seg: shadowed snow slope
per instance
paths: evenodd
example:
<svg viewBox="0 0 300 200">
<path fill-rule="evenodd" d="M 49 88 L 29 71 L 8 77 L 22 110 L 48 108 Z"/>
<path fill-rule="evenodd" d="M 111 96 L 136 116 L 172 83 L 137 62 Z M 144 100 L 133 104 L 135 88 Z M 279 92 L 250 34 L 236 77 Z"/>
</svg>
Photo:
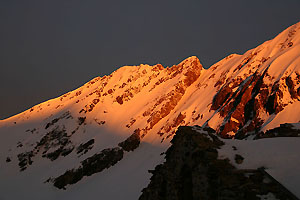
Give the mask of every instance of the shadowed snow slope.
<svg viewBox="0 0 300 200">
<path fill-rule="evenodd" d="M 165 68 L 159 64 L 152 66 L 143 64 L 139 66 L 124 66 L 108 76 L 95 78 L 79 88 L 66 94 L 35 106 L 13 117 L 0 121 L 0 191 L 0 199 L 18 199 L 22 197 L 28 199 L 78 199 L 99 195 L 107 199 L 138 199 L 142 190 L 149 182 L 150 175 L 147 171 L 165 160 L 161 154 L 169 147 L 171 139 L 179 126 L 194 125 L 209 126 L 215 129 L 216 133 L 225 138 L 253 138 L 284 123 L 297 123 L 300 119 L 300 47 L 300 23 L 296 23 L 271 40 L 241 55 L 232 54 L 205 70 L 195 56 L 189 57 L 177 65 Z M 30 179 L 31 184 L 27 184 Z"/>
</svg>

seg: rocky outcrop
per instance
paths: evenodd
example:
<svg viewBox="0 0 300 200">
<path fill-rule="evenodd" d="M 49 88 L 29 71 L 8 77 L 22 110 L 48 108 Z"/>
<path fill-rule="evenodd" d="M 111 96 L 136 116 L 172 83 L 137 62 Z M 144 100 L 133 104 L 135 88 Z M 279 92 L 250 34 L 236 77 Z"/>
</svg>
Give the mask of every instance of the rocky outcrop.
<svg viewBox="0 0 300 200">
<path fill-rule="evenodd" d="M 265 132 L 260 132 L 259 135 L 258 133 L 254 139 L 270 138 L 277 137 L 300 137 L 300 130 L 293 125 L 293 124 L 286 123 L 284 124 L 280 124 L 280 126 L 272 129 L 270 129 Z"/>
<path fill-rule="evenodd" d="M 123 158 L 124 151 L 130 152 L 135 150 L 139 146 L 140 142 L 140 130 L 136 129 L 133 134 L 129 136 L 126 140 L 118 144 L 118 147 L 110 148 L 102 150 L 101 152 L 89 157 L 81 162 L 81 166 L 76 169 L 67 170 L 65 173 L 55 178 L 49 178 L 48 182 L 51 181 L 56 188 L 62 189 L 66 189 L 66 186 L 69 185 L 74 184 L 78 182 L 85 176 L 90 176 L 96 173 L 98 173 L 114 165 L 118 162 Z M 79 145 L 77 148 L 77 154 L 84 154 L 91 149 L 94 143 L 94 139 L 92 139 L 87 142 Z M 28 159 L 23 162 L 27 165 Z"/>
<path fill-rule="evenodd" d="M 238 59 L 234 59 L 230 67 L 225 66 L 230 61 L 226 58 L 214 65 L 208 79 L 211 85 L 214 85 L 216 92 L 214 96 L 210 107 L 210 111 L 215 111 L 217 116 L 213 119 L 220 118 L 217 125 L 213 125 L 216 129 L 218 133 L 224 137 L 235 137 L 241 139 L 247 137 L 248 134 L 260 134 L 262 125 L 267 121 L 272 120 L 271 115 L 276 115 L 284 110 L 287 106 L 300 100 L 300 72 L 296 63 L 299 61 L 298 56 L 285 56 L 285 60 L 282 59 L 284 55 L 297 55 L 294 48 L 294 42 L 299 40 L 295 36 L 299 29 L 299 24 L 290 27 L 289 30 L 282 33 L 273 40 L 263 44 L 254 49 L 248 51 Z M 207 87 L 207 83 L 201 83 L 204 85 Z"/>
<path fill-rule="evenodd" d="M 168 134 L 166 138 L 168 138 L 175 134 L 176 128 L 181 125 L 184 125 L 185 123 L 185 118 L 186 116 L 184 112 L 182 115 L 181 111 L 176 118 L 175 118 L 170 122 L 167 121 L 163 127 L 162 127 L 158 133 L 161 136 L 165 135 L 163 134 Z M 163 139 L 162 142 L 164 139 L 163 137 Z"/>
<path fill-rule="evenodd" d="M 273 114 L 277 114 L 283 110 L 287 105 L 299 100 L 298 99 L 298 89 L 296 89 L 299 85 L 298 76 L 296 72 L 288 76 L 284 76 L 279 80 L 272 83 L 274 77 L 270 76 L 268 72 L 269 68 L 266 68 L 262 73 L 257 70 L 252 74 L 251 74 L 244 80 L 240 77 L 235 78 L 226 82 L 214 96 L 210 109 L 218 112 L 224 119 L 222 124 L 218 127 L 217 132 L 224 137 L 234 137 L 240 139 L 246 137 L 247 133 L 252 132 L 258 133 L 265 120 L 260 117 L 266 113 L 269 115 Z M 289 101 L 283 99 L 284 92 L 289 93 L 290 97 Z M 288 94 L 284 96 L 288 100 Z"/>
<path fill-rule="evenodd" d="M 172 145 L 166 152 L 166 160 L 163 164 L 156 166 L 155 170 L 151 171 L 152 175 L 150 184 L 143 190 L 139 200 L 182 200 L 205 199 L 234 200 L 247 199 L 251 200 L 260 199 L 259 195 L 265 195 L 269 193 L 273 193 L 277 199 L 294 199 L 281 185 L 277 184 L 274 180 L 269 178 L 263 169 L 243 170 L 239 170 L 232 166 L 227 159 L 219 159 L 217 149 L 224 144 L 218 137 L 212 134 L 213 130 L 209 129 L 205 130 L 201 128 L 185 127 L 180 127 L 171 141 Z M 244 160 L 240 155 L 236 155 L 236 162 L 240 163 Z"/>
<path fill-rule="evenodd" d="M 168 68 L 171 78 L 175 77 L 178 74 L 184 72 L 184 77 L 180 80 L 174 85 L 174 89 L 169 92 L 158 99 L 154 106 L 150 109 L 144 112 L 142 116 L 151 116 L 147 119 L 148 125 L 145 130 L 150 130 L 162 119 L 169 115 L 169 114 L 177 105 L 182 98 L 185 93 L 186 89 L 190 86 L 199 78 L 201 74 L 201 70 L 204 69 L 200 63 L 199 59 L 194 56 L 185 60 L 181 63 L 179 65 Z M 177 128 L 179 124 L 173 128 L 173 132 Z"/>
<path fill-rule="evenodd" d="M 86 154 L 87 152 L 93 148 L 93 145 L 95 141 L 94 139 L 91 139 L 85 143 L 80 144 L 77 148 L 76 150 L 78 151 L 76 153 L 80 155 Z"/>
<path fill-rule="evenodd" d="M 68 185 L 76 183 L 81 180 L 84 176 L 90 176 L 95 173 L 101 172 L 101 171 L 114 165 L 123 158 L 123 151 L 119 148 L 113 148 L 111 149 L 105 149 L 101 151 L 101 152 L 90 157 L 86 159 L 81 162 L 81 166 L 79 168 L 66 171 L 64 174 L 52 180 L 55 187 L 59 188 L 60 189 L 65 189 L 65 186 Z"/>
<path fill-rule="evenodd" d="M 33 157 L 37 156 L 42 150 L 42 157 L 48 158 L 52 161 L 56 160 L 58 157 L 62 156 L 66 156 L 72 152 L 74 148 L 74 146 L 70 140 L 70 136 L 67 133 L 64 127 L 61 127 L 57 126 L 52 130 L 50 131 L 39 140 L 36 144 L 32 150 L 22 153 L 21 153 L 17 155 L 19 162 L 20 171 L 24 171 L 29 165 L 32 165 L 33 161 Z"/>
<path fill-rule="evenodd" d="M 47 129 L 55 124 L 60 120 L 62 119 L 66 119 L 73 118 L 68 110 L 67 112 L 63 113 L 60 117 L 56 118 L 55 118 L 50 122 L 46 124 L 45 129 Z"/>
<path fill-rule="evenodd" d="M 123 150 L 128 152 L 131 151 L 135 150 L 139 146 L 140 142 L 140 129 L 136 129 L 133 134 L 124 141 L 118 144 L 118 146 L 120 146 Z"/>
<path fill-rule="evenodd" d="M 42 157 L 45 157 L 51 160 L 55 160 L 60 156 L 65 156 L 72 152 L 74 148 L 74 146 L 70 140 L 70 135 L 69 137 L 65 129 L 65 128 L 56 127 L 56 128 L 46 134 L 37 144 L 34 148 L 34 154 L 36 154 L 40 151 L 44 151 L 42 153 Z M 54 151 L 51 149 L 55 149 Z"/>
<path fill-rule="evenodd" d="M 259 114 L 255 112 L 264 104 L 260 105 L 259 104 L 260 101 L 266 101 L 260 98 L 265 98 L 264 95 L 257 95 L 266 91 L 264 83 L 263 85 L 263 80 L 267 71 L 265 71 L 261 76 L 256 72 L 247 79 L 243 80 L 239 77 L 229 82 L 224 86 L 220 90 L 215 96 L 211 108 L 213 110 L 219 109 L 219 112 L 222 117 L 224 117 L 224 121 L 223 125 L 219 128 L 218 132 L 224 137 L 228 137 L 227 133 L 232 132 L 237 133 L 245 130 L 252 131 L 260 127 L 261 123 L 260 124 Z M 233 92 L 233 88 L 237 88 L 235 92 Z M 251 125 L 254 124 L 254 126 Z"/>
<path fill-rule="evenodd" d="M 143 192 L 142 199 L 256 199 L 256 194 L 265 194 L 265 190 L 275 191 L 275 187 L 260 183 L 264 175 L 257 169 L 250 170 L 250 176 L 245 177 L 244 172 L 235 168 L 226 160 L 218 159 L 218 149 L 223 143 L 218 137 L 243 139 L 272 137 L 299 136 L 299 131 L 290 125 L 283 125 L 273 128 L 288 118 L 289 122 L 298 122 L 300 118 L 296 115 L 300 110 L 297 104 L 300 99 L 299 34 L 300 26 L 296 25 L 276 38 L 248 51 L 243 55 L 230 55 L 206 70 L 202 68 L 199 59 L 193 56 L 172 67 L 164 67 L 159 64 L 152 66 L 144 64 L 137 66 L 125 66 L 105 77 L 97 77 L 75 90 L 59 97 L 43 103 L 9 119 L 0 122 L 0 130 L 5 134 L 5 140 L 0 140 L 1 155 L 1 167 L 8 168 L 18 163 L 21 171 L 34 165 L 30 173 L 40 167 L 39 171 L 45 170 L 52 178 L 48 181 L 61 189 L 78 182 L 88 176 L 102 172 L 106 169 L 108 174 L 115 170 L 120 174 L 124 163 L 128 163 L 130 159 L 151 156 L 151 162 L 145 162 L 141 170 L 151 166 L 160 160 L 158 150 L 165 151 L 179 126 L 196 125 L 207 126 L 203 128 L 180 128 L 172 141 L 173 146 L 166 152 L 166 162 L 155 169 L 150 184 Z M 239 165 L 245 163 L 243 156 L 236 151 L 233 163 Z M 57 165 L 63 167 L 61 175 L 51 169 Z M 149 144 L 147 149 L 142 146 L 143 141 Z M 267 127 L 271 129 L 263 133 L 261 129 Z M 43 176 L 37 173 L 36 182 Z M 115 140 L 129 134 L 124 140 Z M 124 155 L 128 156 L 124 161 L 119 163 Z M 122 166 L 109 169 L 117 163 Z M 135 152 L 150 151 L 145 154 Z M 14 177 L 21 173 L 10 174 Z M 46 158 L 47 165 L 43 164 Z"/>
<path fill-rule="evenodd" d="M 19 162 L 18 164 L 20 168 L 20 171 L 24 171 L 27 167 L 33 163 L 32 158 L 34 156 L 32 151 L 28 151 L 30 152 L 26 152 L 18 154 L 18 157 L 17 155 Z"/>
</svg>

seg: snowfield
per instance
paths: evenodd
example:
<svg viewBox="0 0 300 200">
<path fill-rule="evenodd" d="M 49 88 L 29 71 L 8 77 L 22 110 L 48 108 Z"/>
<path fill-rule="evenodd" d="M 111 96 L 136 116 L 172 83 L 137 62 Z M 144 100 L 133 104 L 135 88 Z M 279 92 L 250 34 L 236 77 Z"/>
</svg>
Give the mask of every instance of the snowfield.
<svg viewBox="0 0 300 200">
<path fill-rule="evenodd" d="M 152 170 L 159 164 L 164 162 L 164 152 L 170 147 L 170 142 L 179 126 L 208 126 L 216 130 L 216 133 L 224 138 L 237 138 L 242 140 L 224 139 L 225 144 L 219 151 L 220 156 L 229 158 L 236 167 L 246 169 L 254 169 L 265 166 L 267 172 L 300 198 L 300 160 L 299 156 L 300 144 L 299 137 L 282 137 L 251 140 L 285 123 L 294 123 L 294 129 L 300 129 L 300 71 L 300 22 L 285 30 L 277 36 L 242 55 L 232 54 L 213 65 L 208 69 L 204 69 L 197 57 L 191 56 L 180 63 L 171 67 L 164 67 L 159 64 L 152 66 L 144 64 L 137 66 L 124 66 L 108 76 L 97 77 L 75 90 L 35 106 L 13 117 L 0 121 L 0 200 L 27 199 L 90 199 L 95 196 L 104 199 L 138 199 L 142 190 L 149 184 L 151 175 L 147 170 Z M 244 161 L 237 165 L 234 160 L 235 153 L 244 156 Z M 58 189 L 55 185 L 57 180 L 61 180 L 62 188 Z M 87 173 L 84 169 L 94 169 L 92 174 Z M 102 159 L 93 160 L 97 156 Z M 117 156 L 113 152 L 120 152 Z"/>
<path fill-rule="evenodd" d="M 300 152 L 300 138 L 288 138 L 282 137 L 280 138 L 269 138 L 257 140 L 221 140 L 226 143 L 218 151 L 220 158 L 229 158 L 232 164 L 236 167 L 240 169 L 256 169 L 262 167 L 264 167 L 268 173 L 283 185 L 294 194 L 298 197 L 300 197 L 300 172 L 299 168 L 300 164 L 300 155 L 296 152 Z M 240 164 L 235 163 L 234 155 L 238 154 L 244 157 L 244 161 Z M 234 150 L 233 146 L 234 147 L 238 150 Z"/>
</svg>

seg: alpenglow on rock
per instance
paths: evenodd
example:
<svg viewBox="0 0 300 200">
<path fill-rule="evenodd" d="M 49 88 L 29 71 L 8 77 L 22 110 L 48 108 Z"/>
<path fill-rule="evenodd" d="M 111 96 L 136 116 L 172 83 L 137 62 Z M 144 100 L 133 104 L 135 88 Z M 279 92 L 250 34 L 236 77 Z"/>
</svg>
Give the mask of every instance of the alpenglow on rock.
<svg viewBox="0 0 300 200">
<path fill-rule="evenodd" d="M 107 76 L 95 78 L 77 89 L 54 99 L 44 102 L 10 118 L 0 121 L 0 165 L 0 187 L 3 191 L 0 195 L 0 199 L 16 199 L 20 198 L 31 199 L 63 199 L 67 198 L 80 199 L 102 194 L 102 199 L 137 199 L 150 181 L 151 174 L 147 172 L 164 161 L 164 153 L 170 145 L 170 142 L 179 126 L 191 126 L 195 125 L 214 128 L 216 134 L 224 138 L 262 138 L 271 134 L 276 135 L 276 128 L 285 123 L 298 123 L 300 119 L 300 43 L 300 22 L 285 30 L 276 37 L 241 55 L 233 54 L 228 56 L 207 69 L 203 68 L 198 58 L 193 56 L 172 67 L 165 67 L 160 64 L 152 66 L 144 64 L 137 66 L 124 66 Z M 293 131 L 293 136 L 297 135 L 297 131 Z M 29 179 L 32 184 L 27 184 Z"/>
</svg>

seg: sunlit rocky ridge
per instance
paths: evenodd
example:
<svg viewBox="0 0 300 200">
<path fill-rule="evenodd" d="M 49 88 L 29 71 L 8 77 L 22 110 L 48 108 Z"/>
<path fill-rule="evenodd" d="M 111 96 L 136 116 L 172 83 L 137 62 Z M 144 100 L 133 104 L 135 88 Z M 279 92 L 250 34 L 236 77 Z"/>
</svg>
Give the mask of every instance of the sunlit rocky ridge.
<svg viewBox="0 0 300 200">
<path fill-rule="evenodd" d="M 137 198 L 142 190 L 149 182 L 151 175 L 147 171 L 165 160 L 163 153 L 170 146 L 170 142 L 179 126 L 192 126 L 196 125 L 213 128 L 219 136 L 225 138 L 254 139 L 277 136 L 279 126 L 287 128 L 280 136 L 286 136 L 293 131 L 293 136 L 298 136 L 300 103 L 300 24 L 298 23 L 285 30 L 276 37 L 249 51 L 242 55 L 232 54 L 207 69 L 203 68 L 198 58 L 193 56 L 172 67 L 165 67 L 159 64 L 152 66 L 144 64 L 137 66 L 124 66 L 108 76 L 97 77 L 75 90 L 35 106 L 13 117 L 0 121 L 0 132 L 2 139 L 0 143 L 0 165 L 3 166 L 1 187 L 6 189 L 7 194 L 15 189 L 25 191 L 19 194 L 31 196 L 30 192 L 38 188 L 50 195 L 49 199 L 59 193 L 59 199 L 71 193 L 75 196 L 80 192 L 92 191 L 98 193 L 94 186 L 88 187 L 96 183 L 102 187 L 105 194 L 115 196 L 108 188 L 116 184 L 124 185 L 124 180 L 132 177 L 130 173 L 136 174 L 132 179 L 133 189 L 127 192 L 126 188 L 116 189 L 132 198 Z M 32 178 L 33 186 L 23 185 L 30 176 Z M 53 185 L 66 190 L 65 192 L 53 190 Z M 63 175 L 70 181 L 62 179 Z M 77 177 L 78 170 L 81 175 Z"/>
</svg>

